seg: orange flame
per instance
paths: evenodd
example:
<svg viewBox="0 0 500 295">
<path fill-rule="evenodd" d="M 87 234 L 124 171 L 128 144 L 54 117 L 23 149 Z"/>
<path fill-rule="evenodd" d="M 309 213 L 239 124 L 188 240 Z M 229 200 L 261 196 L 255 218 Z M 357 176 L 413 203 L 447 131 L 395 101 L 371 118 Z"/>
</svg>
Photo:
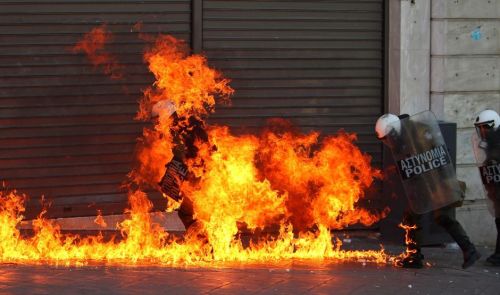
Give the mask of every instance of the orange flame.
<svg viewBox="0 0 500 295">
<path fill-rule="evenodd" d="M 121 234 L 117 239 L 105 240 L 102 235 L 84 237 L 63 233 L 57 224 L 43 217 L 43 212 L 33 223 L 33 236 L 23 238 L 17 228 L 24 211 L 24 197 L 14 192 L 0 192 L 0 261 L 26 263 L 41 262 L 71 264 L 86 264 L 94 261 L 108 264 L 213 265 L 222 262 L 268 262 L 295 259 L 327 259 L 335 261 L 356 261 L 386 263 L 392 258 L 383 251 L 349 251 L 341 249 L 342 243 L 337 239 L 332 239 L 331 230 L 358 223 L 369 225 L 384 217 L 387 212 L 371 213 L 357 205 L 364 196 L 364 192 L 381 173 L 370 166 L 370 159 L 354 145 L 355 135 L 343 133 L 320 140 L 320 133 L 301 134 L 292 130 L 287 122 L 277 120 L 261 136 L 249 135 L 236 136 L 231 133 L 228 127 L 205 125 L 204 118 L 213 111 L 217 99 L 227 102 L 233 91 L 221 74 L 208 66 L 205 57 L 198 55 L 188 55 L 184 43 L 169 36 L 160 36 L 152 48 L 145 53 L 145 59 L 157 80 L 151 88 L 147 89 L 141 101 L 137 118 L 144 120 L 151 118 L 153 106 L 159 102 L 168 100 L 174 104 L 177 119 L 160 112 L 151 128 L 145 128 L 137 148 L 137 166 L 129 175 L 129 207 L 124 214 L 128 217 L 118 225 Z M 176 132 L 189 132 L 189 117 L 194 117 L 201 121 L 208 131 L 208 141 L 195 141 L 196 156 L 185 160 L 193 176 L 182 183 L 181 190 L 185 200 L 192 203 L 195 221 L 183 238 L 173 236 L 151 220 L 149 213 L 153 206 L 142 188 L 157 188 L 166 166 L 173 156 L 173 149 L 179 146 L 172 134 Z M 240 236 L 244 230 L 252 236 L 248 242 Z M 265 229 L 274 229 L 278 230 L 265 235 Z M 169 205 L 171 209 L 179 206 Z"/>
<path fill-rule="evenodd" d="M 205 57 L 201 55 L 188 55 L 189 50 L 184 41 L 175 38 L 171 36 L 162 36 L 158 37 L 153 47 L 145 53 L 144 57 L 149 66 L 150 71 L 155 75 L 156 81 L 154 86 L 146 90 L 143 98 L 140 103 L 140 108 L 137 117 L 139 119 L 145 120 L 149 119 L 152 106 L 158 102 L 164 100 L 168 100 L 174 103 L 178 115 L 181 117 L 188 115 L 200 117 L 213 111 L 215 106 L 216 94 L 220 96 L 221 100 L 227 101 L 229 97 L 235 91 L 228 85 L 229 80 L 222 78 L 219 72 L 207 66 L 207 61 Z"/>
<path fill-rule="evenodd" d="M 410 231 L 413 230 L 417 229 L 417 225 L 406 225 L 402 223 L 401 222 L 398 226 L 404 230 L 405 230 L 405 243 L 406 247 L 405 252 L 399 255 L 394 261 L 395 266 L 401 266 L 401 262 L 405 259 L 411 256 L 417 252 L 415 245 L 416 247 L 416 241 L 413 240 L 410 236 Z"/>
<path fill-rule="evenodd" d="M 105 48 L 106 44 L 112 41 L 113 37 L 111 33 L 106 30 L 106 26 L 102 24 L 102 26 L 94 28 L 88 33 L 85 34 L 82 40 L 77 43 L 71 50 L 76 53 L 81 52 L 85 53 L 90 62 L 96 67 L 102 66 L 105 74 L 110 76 L 113 79 L 121 79 L 123 76 L 123 66 L 119 64 L 116 57 L 106 51 Z"/>
<path fill-rule="evenodd" d="M 107 227 L 107 224 L 104 219 L 102 215 L 101 210 L 97 210 L 97 215 L 95 219 L 94 218 L 94 223 L 104 228 Z"/>
<path fill-rule="evenodd" d="M 294 228 L 299 229 L 309 228 L 315 225 L 323 225 L 331 229 L 340 229 L 356 223 L 361 223 L 368 226 L 386 216 L 386 212 L 376 215 L 355 206 L 358 201 L 363 197 L 364 190 L 372 184 L 374 178 L 381 178 L 381 173 L 370 166 L 370 157 L 363 154 L 353 143 L 356 139 L 355 135 L 341 132 L 336 136 L 325 137 L 321 143 L 319 139 L 319 133 L 315 132 L 305 135 L 291 132 L 287 122 L 274 120 L 273 129 L 282 129 L 277 133 L 269 130 L 262 135 L 259 151 L 259 162 L 263 172 L 263 177 L 271 181 L 273 187 L 288 194 L 286 205 L 287 210 Z"/>
<path fill-rule="evenodd" d="M 177 116 L 186 121 L 190 115 L 201 118 L 214 110 L 216 96 L 227 102 L 229 97 L 234 91 L 228 84 L 229 80 L 223 79 L 220 73 L 208 67 L 206 58 L 200 55 L 188 55 L 188 49 L 186 43 L 171 36 L 159 36 L 153 47 L 145 53 L 144 57 L 156 79 L 154 86 L 147 89 L 140 103 L 136 118 L 140 120 L 150 120 L 153 106 L 159 102 L 168 100 L 175 105 Z M 173 157 L 172 150 L 174 146 L 171 130 L 185 126 L 186 122 L 181 122 L 175 126 L 172 118 L 167 114 L 160 113 L 156 123 L 153 129 L 144 129 L 143 136 L 140 140 L 136 150 L 137 166 L 129 176 L 137 184 L 155 188 L 163 175 L 165 166 Z"/>
<path fill-rule="evenodd" d="M 328 229 L 322 227 L 315 233 L 304 233 L 295 238 L 290 227 L 282 225 L 278 237 L 252 242 L 249 247 L 244 247 L 240 241 L 233 236 L 214 243 L 208 243 L 191 232 L 182 240 L 172 237 L 158 225 L 151 221 L 148 213 L 153 206 L 143 192 L 134 192 L 129 195 L 130 209 L 126 211 L 129 217 L 119 224 L 122 239 L 105 241 L 101 235 L 85 237 L 61 233 L 60 226 L 44 218 L 42 213 L 33 223 L 34 236 L 27 238 L 22 236 L 16 227 L 22 218 L 24 197 L 14 192 L 0 192 L 0 258 L 0 262 L 35 263 L 47 263 L 69 265 L 81 265 L 97 262 L 110 264 L 173 265 L 211 265 L 215 262 L 231 261 L 240 262 L 263 261 L 267 262 L 298 258 L 331 259 L 339 261 L 365 261 L 377 263 L 386 263 L 390 257 L 382 251 L 345 251 L 340 249 L 341 242 L 333 243 Z"/>
</svg>

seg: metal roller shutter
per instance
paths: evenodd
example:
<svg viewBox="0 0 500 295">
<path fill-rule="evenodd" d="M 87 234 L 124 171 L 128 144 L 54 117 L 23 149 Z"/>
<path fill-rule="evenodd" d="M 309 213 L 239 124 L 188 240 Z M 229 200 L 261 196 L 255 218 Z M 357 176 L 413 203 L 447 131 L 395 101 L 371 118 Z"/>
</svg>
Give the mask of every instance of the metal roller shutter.
<svg viewBox="0 0 500 295">
<path fill-rule="evenodd" d="M 0 179 L 8 181 L 8 186 L 29 194 L 32 198 L 28 204 L 27 216 L 32 217 L 40 211 L 39 195 L 44 194 L 52 201 L 52 207 L 49 211 L 49 216 L 76 216 L 96 213 L 96 208 L 102 209 L 105 214 L 121 212 L 126 205 L 126 196 L 118 189 L 129 169 L 135 142 L 141 130 L 141 125 L 132 120 L 137 108 L 137 102 L 142 90 L 153 81 L 142 60 L 143 42 L 130 32 L 133 25 L 142 21 L 142 33 L 169 33 L 186 40 L 191 40 L 191 0 L 150 0 L 146 1 L 126 0 L 61 0 L 39 1 L 13 0 L 0 2 Z M 125 67 L 124 80 L 113 80 L 94 68 L 82 54 L 71 53 L 70 49 L 86 32 L 103 23 L 107 24 L 107 29 L 114 34 L 114 40 L 109 49 Z"/>
<path fill-rule="evenodd" d="M 305 130 L 318 129 L 330 135 L 341 128 L 358 133 L 361 148 L 373 155 L 375 164 L 381 163 L 380 145 L 374 140 L 372 123 L 383 110 L 383 0 L 314 1 L 166 0 L 53 0 L 49 1 L 11 0 L 0 2 L 0 179 L 8 181 L 9 186 L 32 195 L 27 214 L 31 218 L 40 211 L 39 197 L 43 193 L 53 201 L 49 216 L 78 216 L 94 214 L 99 207 L 106 214 L 121 212 L 126 205 L 126 197 L 118 188 L 129 168 L 136 137 L 140 134 L 141 125 L 132 121 L 142 89 L 153 81 L 142 61 L 143 44 L 130 30 L 135 23 L 142 22 L 145 33 L 169 33 L 188 41 L 192 39 L 194 50 L 201 50 L 208 55 L 210 63 L 223 71 L 237 91 L 231 108 L 220 106 L 211 122 L 228 124 L 237 130 L 256 131 L 270 117 L 284 117 L 290 119 Z M 125 67 L 125 80 L 112 80 L 93 67 L 82 54 L 74 54 L 69 49 L 90 29 L 103 23 L 116 37 L 109 47 Z"/>
<path fill-rule="evenodd" d="M 203 51 L 209 56 L 209 61 L 233 80 L 232 85 L 236 91 L 231 108 L 221 106 L 212 121 L 250 130 L 263 126 L 267 118 L 278 117 L 288 118 L 304 130 L 320 130 L 327 134 L 335 133 L 341 128 L 359 135 L 358 143 L 363 150 L 371 154 L 376 165 L 381 165 L 381 148 L 373 133 L 373 123 L 383 110 L 384 0 L 307 0 L 297 1 L 263 0 L 255 1 L 233 0 L 203 0 Z"/>
</svg>

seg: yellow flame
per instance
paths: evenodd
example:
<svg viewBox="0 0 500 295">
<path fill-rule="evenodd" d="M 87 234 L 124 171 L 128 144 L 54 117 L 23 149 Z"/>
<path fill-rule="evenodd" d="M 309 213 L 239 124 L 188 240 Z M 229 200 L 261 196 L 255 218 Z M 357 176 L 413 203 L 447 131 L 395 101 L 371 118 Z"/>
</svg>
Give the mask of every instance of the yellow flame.
<svg viewBox="0 0 500 295">
<path fill-rule="evenodd" d="M 403 260 L 407 258 L 416 253 L 417 253 L 417 251 L 414 246 L 416 245 L 416 241 L 413 240 L 410 236 L 410 231 L 413 230 L 417 229 L 417 225 L 408 225 L 401 223 L 398 226 L 404 230 L 405 230 L 405 243 L 406 247 L 405 252 L 401 253 L 399 256 L 394 259 L 394 265 L 400 267 Z"/>
<path fill-rule="evenodd" d="M 148 213 L 152 206 L 144 193 L 136 192 L 130 194 L 130 209 L 126 211 L 129 217 L 118 225 L 121 232 L 120 238 L 107 241 L 100 235 L 85 237 L 69 234 L 62 234 L 58 225 L 40 216 L 33 222 L 34 236 L 24 238 L 16 227 L 22 219 L 24 196 L 12 192 L 0 192 L 0 262 L 45 263 L 69 265 L 82 265 L 94 262 L 114 264 L 167 265 L 203 265 L 208 266 L 215 262 L 263 262 L 296 259 L 329 259 L 341 261 L 362 261 L 378 263 L 386 263 L 390 257 L 383 250 L 377 251 L 345 251 L 340 249 L 341 244 L 338 240 L 333 244 L 329 229 L 319 226 L 317 233 L 304 233 L 295 238 L 291 226 L 282 225 L 278 236 L 253 242 L 246 248 L 230 228 L 227 236 L 215 243 L 208 243 L 197 234 L 188 234 L 183 240 L 171 236 L 157 224 L 152 222 Z"/>
<path fill-rule="evenodd" d="M 94 223 L 104 228 L 107 227 L 107 224 L 104 219 L 102 215 L 101 210 L 97 210 L 97 215 L 95 219 L 94 218 Z"/>
<path fill-rule="evenodd" d="M 358 223 L 370 225 L 384 217 L 387 212 L 374 213 L 359 207 L 358 202 L 365 197 L 364 192 L 381 173 L 370 166 L 370 159 L 354 145 L 355 135 L 342 133 L 319 140 L 319 133 L 302 134 L 294 131 L 286 121 L 276 121 L 260 135 L 232 135 L 228 127 L 206 126 L 209 139 L 205 142 L 194 142 L 198 151 L 196 157 L 188 159 L 186 164 L 193 175 L 181 185 L 183 199 L 192 202 L 195 221 L 183 237 L 174 236 L 152 221 L 149 214 L 153 207 L 144 190 L 152 188 L 159 189 L 158 184 L 165 170 L 165 166 L 173 157 L 173 148 L 179 145 L 171 134 L 185 129 L 190 116 L 203 121 L 206 115 L 214 111 L 216 98 L 227 102 L 233 90 L 219 72 L 209 67 L 205 58 L 199 55 L 188 55 L 185 43 L 169 36 L 160 36 L 154 46 L 145 53 L 145 59 L 157 80 L 141 100 L 137 119 L 150 120 L 152 106 L 160 101 L 169 100 L 174 103 L 179 121 L 165 115 L 155 119 L 152 127 L 144 129 L 136 151 L 137 165 L 129 175 L 129 208 L 124 212 L 127 218 L 116 226 L 121 231 L 115 238 L 106 239 L 100 234 L 86 237 L 63 233 L 57 224 L 45 218 L 43 211 L 33 223 L 33 235 L 22 235 L 17 228 L 23 217 L 25 197 L 13 191 L 0 193 L 0 262 L 71 264 L 79 265 L 90 263 L 156 265 L 182 265 L 213 266 L 223 262 L 265 262 L 301 259 L 387 263 L 391 258 L 382 248 L 377 251 L 349 251 L 341 249 L 342 242 L 332 239 L 331 230 Z M 181 204 L 167 197 L 169 210 L 176 210 Z M 102 224 L 103 220 L 98 215 L 96 222 Z M 241 233 L 249 234 L 247 241 Z"/>
</svg>

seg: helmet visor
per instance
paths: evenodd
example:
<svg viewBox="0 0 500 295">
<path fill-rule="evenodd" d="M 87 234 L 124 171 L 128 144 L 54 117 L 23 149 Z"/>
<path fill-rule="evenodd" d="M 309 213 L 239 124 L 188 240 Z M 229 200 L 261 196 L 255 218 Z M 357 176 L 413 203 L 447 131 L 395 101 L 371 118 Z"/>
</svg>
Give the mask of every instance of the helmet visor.
<svg viewBox="0 0 500 295">
<path fill-rule="evenodd" d="M 493 130 L 494 126 L 495 125 L 493 120 L 489 121 L 483 122 L 479 124 L 475 124 L 475 128 L 478 136 L 484 141 L 489 133 L 489 132 Z"/>
</svg>

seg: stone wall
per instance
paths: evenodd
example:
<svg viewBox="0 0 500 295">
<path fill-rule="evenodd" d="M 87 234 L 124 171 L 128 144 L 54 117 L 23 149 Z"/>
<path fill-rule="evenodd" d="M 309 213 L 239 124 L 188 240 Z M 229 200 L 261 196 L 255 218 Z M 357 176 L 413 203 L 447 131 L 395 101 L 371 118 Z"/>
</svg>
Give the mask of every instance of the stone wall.
<svg viewBox="0 0 500 295">
<path fill-rule="evenodd" d="M 412 114 L 429 109 L 430 102 L 429 98 L 430 86 L 430 24 L 431 0 L 420 0 L 415 2 L 409 1 L 401 1 L 401 40 L 400 63 L 400 113 L 405 113 Z"/>
<path fill-rule="evenodd" d="M 485 196 L 483 191 L 471 148 L 471 136 L 474 131 L 473 122 L 477 113 L 484 109 L 490 108 L 500 112 L 500 0 L 432 0 L 431 13 L 431 66 L 430 70 L 431 76 L 430 98 L 432 110 L 441 118 L 457 123 L 457 172 L 459 179 L 466 181 L 468 187 L 465 205 L 457 210 L 457 217 L 462 223 L 473 240 L 479 244 L 493 244 L 496 236 L 493 219 L 488 212 Z"/>
</svg>

